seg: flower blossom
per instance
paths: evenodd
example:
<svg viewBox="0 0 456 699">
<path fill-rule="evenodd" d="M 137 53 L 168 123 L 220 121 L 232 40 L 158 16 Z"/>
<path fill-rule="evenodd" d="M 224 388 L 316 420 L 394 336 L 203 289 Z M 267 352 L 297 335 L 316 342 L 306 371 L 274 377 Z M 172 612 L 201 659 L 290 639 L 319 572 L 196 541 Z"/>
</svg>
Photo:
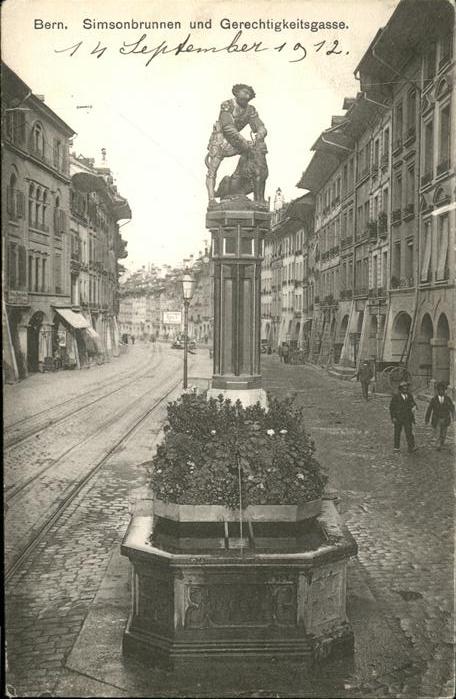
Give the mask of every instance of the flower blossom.
<svg viewBox="0 0 456 699">
<path fill-rule="evenodd" d="M 216 430 L 211 430 L 210 434 L 213 435 L 217 434 L 216 433 Z"/>
<path fill-rule="evenodd" d="M 284 435 L 288 433 L 289 432 L 285 429 L 281 429 L 280 432 L 281 435 Z"/>
<path fill-rule="evenodd" d="M 274 429 L 269 429 L 268 428 L 267 433 L 269 436 L 273 436 L 275 433 Z"/>
<path fill-rule="evenodd" d="M 297 476 L 298 479 L 303 480 L 305 479 L 305 477 L 303 473 L 298 473 Z"/>
</svg>

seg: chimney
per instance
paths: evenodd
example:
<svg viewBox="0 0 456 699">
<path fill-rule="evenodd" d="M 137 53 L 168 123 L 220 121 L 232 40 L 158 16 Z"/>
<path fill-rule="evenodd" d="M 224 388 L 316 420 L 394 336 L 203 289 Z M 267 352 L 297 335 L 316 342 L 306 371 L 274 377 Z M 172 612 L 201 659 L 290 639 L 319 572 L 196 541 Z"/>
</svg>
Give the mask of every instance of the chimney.
<svg viewBox="0 0 456 699">
<path fill-rule="evenodd" d="M 39 100 L 43 102 L 45 102 L 45 96 L 41 94 L 35 94 L 35 97 Z"/>
<path fill-rule="evenodd" d="M 101 150 L 102 160 L 102 166 L 105 167 L 106 165 L 106 155 L 107 153 L 106 148 L 103 147 Z"/>
</svg>

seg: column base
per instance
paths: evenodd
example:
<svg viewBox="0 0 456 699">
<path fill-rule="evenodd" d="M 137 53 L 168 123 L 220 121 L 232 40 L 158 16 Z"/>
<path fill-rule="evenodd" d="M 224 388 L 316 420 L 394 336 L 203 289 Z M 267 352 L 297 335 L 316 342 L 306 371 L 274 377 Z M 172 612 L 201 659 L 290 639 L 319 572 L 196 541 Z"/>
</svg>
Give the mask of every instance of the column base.
<svg viewBox="0 0 456 699">
<path fill-rule="evenodd" d="M 217 399 L 221 395 L 223 395 L 224 399 L 229 399 L 234 403 L 239 399 L 244 408 L 254 405 L 258 402 L 260 403 L 261 407 L 267 410 L 268 406 L 267 395 L 265 390 L 261 388 L 239 389 L 235 389 L 209 388 L 207 395 L 208 399 L 213 398 Z"/>
</svg>

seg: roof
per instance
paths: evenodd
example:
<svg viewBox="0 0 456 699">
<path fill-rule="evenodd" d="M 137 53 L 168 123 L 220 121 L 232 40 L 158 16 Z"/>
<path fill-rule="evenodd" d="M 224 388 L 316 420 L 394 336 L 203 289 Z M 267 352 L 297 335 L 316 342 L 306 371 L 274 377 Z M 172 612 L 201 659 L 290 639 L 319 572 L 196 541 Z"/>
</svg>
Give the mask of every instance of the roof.
<svg viewBox="0 0 456 699">
<path fill-rule="evenodd" d="M 416 49 L 421 48 L 431 41 L 442 35 L 445 29 L 454 25 L 454 9 L 448 0 L 401 0 L 394 11 L 385 27 L 379 30 L 355 70 L 355 75 L 375 75 L 382 78 L 391 71 L 376 58 L 376 54 L 387 63 L 393 70 L 399 68 L 411 57 L 416 54 Z"/>
<path fill-rule="evenodd" d="M 73 136 L 76 132 L 64 121 L 43 101 L 33 94 L 31 89 L 6 63 L 2 62 L 1 66 L 2 82 L 3 89 L 7 81 L 13 82 L 21 98 L 24 99 L 26 98 L 31 100 L 34 108 L 41 112 L 52 121 L 69 137 Z"/>
</svg>

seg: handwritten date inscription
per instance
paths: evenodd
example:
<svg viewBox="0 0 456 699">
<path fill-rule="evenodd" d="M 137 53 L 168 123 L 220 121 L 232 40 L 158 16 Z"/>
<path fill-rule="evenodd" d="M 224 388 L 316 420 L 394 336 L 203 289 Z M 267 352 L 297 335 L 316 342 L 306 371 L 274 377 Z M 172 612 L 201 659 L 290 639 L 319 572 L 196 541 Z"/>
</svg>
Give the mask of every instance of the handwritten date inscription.
<svg viewBox="0 0 456 699">
<path fill-rule="evenodd" d="M 172 47 L 165 41 L 161 41 L 158 45 L 151 47 L 147 42 L 147 34 L 143 34 L 135 41 L 128 43 L 124 41 L 116 51 L 122 55 L 141 55 L 147 58 L 145 66 L 149 66 L 153 60 L 161 56 L 170 55 L 174 56 L 194 54 L 238 54 L 268 52 L 273 52 L 288 55 L 290 64 L 303 61 L 307 56 L 309 51 L 330 56 L 349 54 L 341 49 L 338 38 L 330 41 L 324 40 L 311 45 L 310 49 L 300 42 L 290 42 L 284 41 L 275 46 L 266 46 L 262 40 L 243 44 L 242 31 L 238 31 L 231 41 L 223 46 L 213 46 L 205 47 L 197 46 L 192 43 L 192 33 L 187 34 L 184 40 Z M 113 49 L 99 41 L 96 46 L 88 47 L 89 55 L 94 55 L 98 60 Z M 82 40 L 70 46 L 60 49 L 55 49 L 55 53 L 73 56 L 85 48 Z"/>
</svg>

